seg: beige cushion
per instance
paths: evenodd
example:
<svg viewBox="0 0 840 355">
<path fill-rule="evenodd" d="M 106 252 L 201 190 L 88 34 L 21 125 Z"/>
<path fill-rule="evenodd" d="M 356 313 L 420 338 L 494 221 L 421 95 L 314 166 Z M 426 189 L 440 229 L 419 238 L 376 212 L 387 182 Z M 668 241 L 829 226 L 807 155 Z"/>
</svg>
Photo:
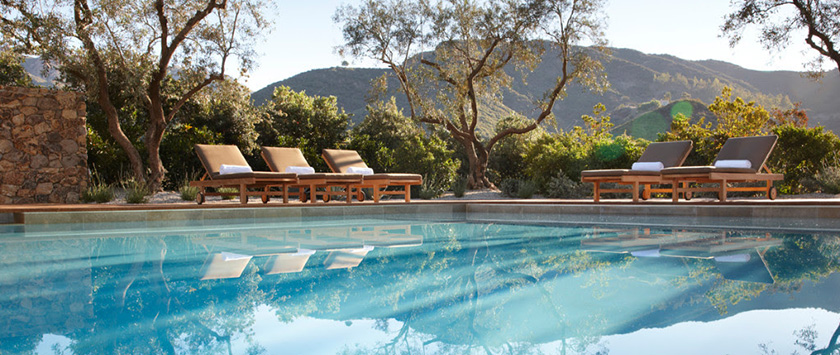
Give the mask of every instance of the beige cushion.
<svg viewBox="0 0 840 355">
<path fill-rule="evenodd" d="M 223 164 L 232 165 L 247 166 L 249 165 L 240 151 L 239 148 L 234 145 L 215 145 L 195 144 L 195 151 L 207 172 L 212 176 L 219 175 L 220 166 Z"/>
<path fill-rule="evenodd" d="M 717 156 L 715 162 L 719 160 L 749 160 L 751 163 L 751 172 L 759 172 L 771 153 L 777 141 L 778 137 L 773 134 L 768 136 L 737 137 L 727 139 Z"/>
<path fill-rule="evenodd" d="M 280 172 L 285 172 L 287 167 L 292 166 L 309 167 L 309 165 L 299 148 L 277 147 L 261 147 L 261 154 L 271 171 Z"/>
<path fill-rule="evenodd" d="M 347 173 L 347 169 L 350 167 L 355 167 L 368 168 L 368 167 L 357 152 L 353 150 L 327 149 L 323 149 L 322 156 L 327 164 L 333 172 Z"/>
</svg>

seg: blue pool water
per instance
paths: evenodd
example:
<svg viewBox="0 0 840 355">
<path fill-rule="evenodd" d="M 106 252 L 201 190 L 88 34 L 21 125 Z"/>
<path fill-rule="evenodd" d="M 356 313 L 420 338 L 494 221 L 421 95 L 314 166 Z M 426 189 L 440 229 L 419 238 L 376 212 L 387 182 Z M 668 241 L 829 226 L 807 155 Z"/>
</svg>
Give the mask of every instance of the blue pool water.
<svg viewBox="0 0 840 355">
<path fill-rule="evenodd" d="M 93 229 L 78 224 L 0 229 L 0 354 L 138 354 L 157 353 L 216 354 L 651 354 L 805 354 L 829 347 L 840 322 L 840 239 L 836 235 L 700 229 L 677 230 L 635 227 L 549 226 L 359 218 L 350 220 L 310 219 L 286 222 L 266 220 L 160 224 L 132 223 L 100 225 Z"/>
</svg>

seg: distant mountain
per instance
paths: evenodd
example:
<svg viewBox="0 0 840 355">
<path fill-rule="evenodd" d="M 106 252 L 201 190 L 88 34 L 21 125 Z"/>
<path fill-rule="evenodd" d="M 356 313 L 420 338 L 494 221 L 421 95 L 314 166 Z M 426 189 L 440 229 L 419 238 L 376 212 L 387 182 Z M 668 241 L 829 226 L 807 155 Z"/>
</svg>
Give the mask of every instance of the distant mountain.
<svg viewBox="0 0 840 355">
<path fill-rule="evenodd" d="M 33 57 L 27 56 L 22 65 L 24 69 L 30 76 L 32 78 L 33 84 L 45 87 L 55 87 L 59 73 L 55 70 L 50 68 L 44 73 L 45 64 L 40 57 Z"/>
<path fill-rule="evenodd" d="M 594 105 L 601 102 L 612 112 L 612 122 L 618 126 L 636 117 L 617 114 L 620 108 L 633 107 L 653 99 L 664 100 L 692 99 L 709 103 L 718 95 L 724 86 L 732 86 L 734 94 L 748 100 L 755 100 L 767 107 L 790 107 L 793 102 L 802 102 L 802 107 L 807 110 L 812 124 L 822 124 L 832 130 L 840 132 L 840 76 L 830 71 L 820 83 L 802 77 L 798 72 L 783 71 L 767 72 L 750 70 L 722 61 L 691 61 L 664 54 L 647 54 L 631 49 L 614 48 L 604 62 L 605 70 L 612 87 L 602 94 L 592 93 L 573 83 L 567 87 L 568 96 L 556 104 L 554 110 L 558 128 L 567 130 L 582 123 L 581 115 L 590 114 Z M 297 91 L 304 90 L 309 95 L 336 96 L 341 107 L 354 115 L 354 121 L 359 122 L 365 115 L 365 98 L 371 80 L 391 73 L 386 69 L 330 68 L 308 71 L 269 85 L 253 93 L 252 100 L 258 105 L 268 100 L 275 87 L 285 85 Z M 501 102 L 494 102 L 480 110 L 480 114 L 487 117 L 478 129 L 485 136 L 491 132 L 497 120 L 514 111 L 533 118 L 534 103 L 552 86 L 559 68 L 556 53 L 548 52 L 540 66 L 523 81 L 519 73 L 511 71 L 513 78 L 511 89 L 504 92 Z M 392 92 L 404 108 L 406 103 L 401 94 Z M 389 81 L 389 88 L 399 87 L 392 77 Z"/>
</svg>

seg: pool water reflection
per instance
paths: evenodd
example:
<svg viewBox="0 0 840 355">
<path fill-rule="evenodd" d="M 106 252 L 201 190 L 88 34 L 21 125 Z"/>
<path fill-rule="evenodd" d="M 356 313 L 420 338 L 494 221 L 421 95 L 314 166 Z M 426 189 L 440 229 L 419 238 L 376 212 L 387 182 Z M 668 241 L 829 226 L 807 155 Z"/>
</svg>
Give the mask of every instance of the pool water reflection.
<svg viewBox="0 0 840 355">
<path fill-rule="evenodd" d="M 0 233 L 0 353 L 100 354 L 105 353 L 308 353 L 315 354 L 350 353 L 609 353 L 614 354 L 805 353 L 838 345 L 832 335 L 840 331 L 840 238 L 834 235 L 708 230 L 668 230 L 640 227 L 614 228 L 360 219 L 347 220 L 263 221 L 222 221 L 213 225 L 116 225 L 85 232 L 70 225 Z"/>
</svg>

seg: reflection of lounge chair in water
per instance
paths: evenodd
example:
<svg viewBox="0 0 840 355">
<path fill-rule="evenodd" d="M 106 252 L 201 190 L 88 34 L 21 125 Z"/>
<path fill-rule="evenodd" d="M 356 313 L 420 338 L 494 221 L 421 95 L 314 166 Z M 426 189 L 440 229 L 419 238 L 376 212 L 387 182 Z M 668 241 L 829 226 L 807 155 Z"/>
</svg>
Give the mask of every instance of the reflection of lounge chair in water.
<svg viewBox="0 0 840 355">
<path fill-rule="evenodd" d="M 657 251 L 664 245 L 675 244 L 689 242 L 708 237 L 708 233 L 686 232 L 661 232 L 651 233 L 650 229 L 644 229 L 632 228 L 634 229 L 616 230 L 596 230 L 593 234 L 593 238 L 581 240 L 581 244 L 582 250 L 587 251 L 607 252 L 616 253 L 630 253 L 636 256 L 655 256 L 659 253 L 652 253 L 653 249 Z"/>
<path fill-rule="evenodd" d="M 291 273 L 302 271 L 310 256 L 315 253 L 315 250 L 305 249 L 301 249 L 293 253 L 287 253 L 271 255 L 265 263 L 264 268 L 266 274 Z"/>
<path fill-rule="evenodd" d="M 226 252 L 211 253 L 205 261 L 200 272 L 200 280 L 232 278 L 236 278 L 240 276 L 253 256 Z"/>
<path fill-rule="evenodd" d="M 224 236 L 222 237 L 204 237 L 192 239 L 193 241 L 204 246 L 209 253 L 200 272 L 200 279 L 203 280 L 239 277 L 252 258 L 256 256 L 269 256 L 296 252 L 299 248 L 296 244 L 283 241 L 279 241 L 253 236 Z"/>
<path fill-rule="evenodd" d="M 344 249 L 331 251 L 324 262 L 325 269 L 331 269 L 350 268 L 358 266 L 369 251 L 373 250 L 374 246 L 365 246 L 358 249 Z"/>
<path fill-rule="evenodd" d="M 727 237 L 726 232 L 721 232 L 719 236 L 686 243 L 664 246 L 661 254 L 665 256 L 687 258 L 711 259 L 715 261 L 715 266 L 726 279 L 751 282 L 774 283 L 774 278 L 764 259 L 764 255 L 769 248 L 782 244 L 782 239 L 767 237 Z"/>
</svg>

